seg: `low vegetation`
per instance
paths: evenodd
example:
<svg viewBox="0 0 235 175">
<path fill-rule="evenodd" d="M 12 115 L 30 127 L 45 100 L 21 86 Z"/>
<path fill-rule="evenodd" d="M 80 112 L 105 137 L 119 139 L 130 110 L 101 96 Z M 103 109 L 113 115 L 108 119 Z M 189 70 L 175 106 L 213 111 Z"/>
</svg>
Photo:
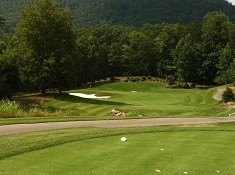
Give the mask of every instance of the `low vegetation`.
<svg viewBox="0 0 235 175">
<path fill-rule="evenodd" d="M 222 98 L 225 103 L 230 102 L 234 102 L 235 100 L 235 94 L 234 94 L 232 89 L 228 87 L 227 87 L 223 93 L 222 96 Z"/>
<path fill-rule="evenodd" d="M 67 115 L 70 113 L 64 110 L 58 110 L 60 109 L 54 110 L 44 109 L 36 107 L 29 107 L 25 108 L 18 103 L 14 101 L 5 100 L 1 100 L 3 101 L 0 101 L 0 118 L 9 118 L 28 117 L 43 117 L 58 116 L 62 116 Z"/>
<path fill-rule="evenodd" d="M 177 174 L 184 174 L 184 172 L 194 175 L 204 175 L 221 173 L 228 175 L 233 175 L 234 171 L 234 161 L 235 153 L 234 149 L 235 143 L 234 141 L 235 123 L 222 123 L 218 124 L 211 124 L 190 126 L 148 127 L 122 128 L 109 129 L 101 128 L 78 128 L 20 134 L 9 136 L 0 136 L 0 170 L 3 175 L 19 174 L 34 174 L 77 174 L 77 172 L 84 174 L 120 174 L 145 174 L 149 175 L 158 173 L 155 170 L 160 170 L 162 174 L 172 175 Z M 121 142 L 120 138 L 124 136 L 127 138 L 127 142 Z"/>
</svg>

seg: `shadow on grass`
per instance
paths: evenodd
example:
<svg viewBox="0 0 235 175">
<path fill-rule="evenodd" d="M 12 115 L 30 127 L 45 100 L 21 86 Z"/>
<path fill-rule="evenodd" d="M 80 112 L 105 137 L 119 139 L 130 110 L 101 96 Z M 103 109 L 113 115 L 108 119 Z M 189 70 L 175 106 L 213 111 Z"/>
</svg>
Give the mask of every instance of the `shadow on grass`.
<svg viewBox="0 0 235 175">
<path fill-rule="evenodd" d="M 11 100 L 16 101 L 22 106 L 27 108 L 30 107 L 38 107 L 42 106 L 45 103 L 52 100 L 54 96 L 54 94 L 48 94 L 44 95 L 39 93 L 34 93 L 30 94 L 22 94 L 16 95 L 11 98 Z"/>
<path fill-rule="evenodd" d="M 216 87 L 218 87 L 218 85 L 198 85 L 195 87 L 201 90 L 206 90 Z"/>
<path fill-rule="evenodd" d="M 108 81 L 105 81 L 101 82 L 95 82 L 84 85 L 76 88 L 75 90 L 80 89 L 90 88 L 94 88 L 104 85 L 112 83 L 113 82 Z M 73 90 L 72 88 L 71 90 Z"/>
<path fill-rule="evenodd" d="M 121 106 L 128 105 L 130 104 L 119 102 L 115 102 L 102 100 L 94 99 L 87 99 L 79 97 L 72 96 L 68 94 L 61 94 L 59 95 L 60 94 L 54 96 L 54 98 L 58 100 L 74 103 L 85 103 L 89 104 L 102 105 L 117 105 Z"/>
</svg>

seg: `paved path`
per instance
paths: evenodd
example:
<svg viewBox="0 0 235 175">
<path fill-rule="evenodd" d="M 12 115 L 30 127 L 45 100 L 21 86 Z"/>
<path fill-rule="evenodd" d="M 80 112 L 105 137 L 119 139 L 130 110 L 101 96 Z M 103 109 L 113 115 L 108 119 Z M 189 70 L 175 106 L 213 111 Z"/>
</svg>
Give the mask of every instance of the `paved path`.
<svg viewBox="0 0 235 175">
<path fill-rule="evenodd" d="M 177 125 L 198 124 L 212 123 L 227 122 L 235 122 L 235 116 L 230 116 L 232 117 L 209 118 L 165 118 L 147 119 L 143 119 L 121 120 L 111 120 L 89 121 L 85 121 L 63 122 L 44 123 L 30 124 L 24 124 L 10 125 L 6 125 L 0 126 L 0 135 L 8 135 L 22 133 L 38 131 L 50 130 L 66 128 L 81 127 L 101 127 L 105 128 L 126 127 L 147 126 L 151 126 L 172 125 Z"/>
</svg>

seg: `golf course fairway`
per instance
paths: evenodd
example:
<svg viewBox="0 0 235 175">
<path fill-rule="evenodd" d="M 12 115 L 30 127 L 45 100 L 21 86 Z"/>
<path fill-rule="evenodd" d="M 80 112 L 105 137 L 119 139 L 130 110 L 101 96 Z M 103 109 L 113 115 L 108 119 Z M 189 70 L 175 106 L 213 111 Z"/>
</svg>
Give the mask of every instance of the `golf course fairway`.
<svg viewBox="0 0 235 175">
<path fill-rule="evenodd" d="M 109 119 L 112 109 L 117 109 L 127 114 L 128 115 L 122 118 L 144 118 L 167 117 L 209 117 L 226 116 L 235 111 L 235 109 L 220 104 L 217 100 L 213 99 L 213 95 L 217 92 L 217 88 L 201 89 L 176 89 L 166 88 L 165 85 L 159 82 L 149 81 L 144 82 L 130 82 L 126 83 L 122 82 L 95 84 L 91 87 L 69 91 L 69 93 L 74 93 L 95 94 L 98 96 L 110 96 L 110 98 L 104 99 L 89 99 L 73 96 L 66 94 L 46 103 L 45 107 L 68 110 L 74 113 L 74 116 L 79 116 L 83 119 L 85 118 L 89 120 L 105 119 Z"/>
<path fill-rule="evenodd" d="M 235 149 L 235 136 L 234 123 L 230 124 L 214 124 L 190 126 L 168 127 L 152 127 L 112 129 L 82 128 L 53 131 L 31 133 L 12 136 L 7 136 L 1 137 L 2 141 L 0 147 L 4 147 L 4 141 L 9 144 L 15 145 L 15 147 L 8 147 L 9 151 L 14 148 L 13 152 L 22 149 L 26 149 L 23 154 L 17 153 L 13 156 L 0 159 L 0 173 L 6 175 L 26 175 L 24 174 L 39 175 L 41 174 L 50 175 L 74 174 L 79 175 L 108 175 L 112 174 L 119 175 L 153 175 L 157 174 L 172 175 L 182 174 L 199 175 L 213 175 L 217 174 L 230 175 L 234 175 L 235 169 Z M 127 137 L 127 142 L 120 141 L 121 137 Z M 80 135 L 84 135 L 78 141 L 75 139 Z M 46 141 L 46 134 L 50 142 Z M 28 140 L 21 140 L 28 137 Z M 55 146 L 51 145 L 53 141 Z M 31 145 L 31 148 L 25 148 Z M 38 144 L 42 146 L 37 148 Z"/>
</svg>

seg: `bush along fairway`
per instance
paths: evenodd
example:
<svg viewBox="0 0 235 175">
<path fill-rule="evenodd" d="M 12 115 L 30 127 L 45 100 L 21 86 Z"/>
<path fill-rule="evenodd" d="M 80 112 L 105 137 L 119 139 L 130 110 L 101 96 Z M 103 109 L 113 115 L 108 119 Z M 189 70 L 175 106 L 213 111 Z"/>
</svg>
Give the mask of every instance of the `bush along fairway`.
<svg viewBox="0 0 235 175">
<path fill-rule="evenodd" d="M 224 123 L 222 124 L 213 124 L 189 126 L 167 127 L 146 127 L 124 128 L 107 129 L 103 128 L 78 128 L 22 134 L 7 136 L 1 136 L 0 151 L 0 173 L 6 175 L 21 175 L 26 174 L 37 175 L 42 174 L 49 175 L 76 174 L 86 175 L 90 174 L 97 175 L 120 174 L 127 175 L 152 175 L 156 174 L 173 175 L 179 174 L 206 175 L 224 174 L 225 175 L 234 175 L 235 169 L 235 136 L 234 123 Z M 121 137 L 126 137 L 128 141 L 122 142 Z"/>
<path fill-rule="evenodd" d="M 121 118 L 142 118 L 165 117 L 194 117 L 217 116 L 227 116 L 235 110 L 222 105 L 217 101 L 212 98 L 217 89 L 215 88 L 211 88 L 203 90 L 199 89 L 173 89 L 167 88 L 159 82 L 147 81 L 145 82 L 127 82 L 129 83 L 119 82 L 96 85 L 86 88 L 70 91 L 68 93 L 74 93 L 95 94 L 98 96 L 110 96 L 110 98 L 104 99 L 87 99 L 79 97 L 67 95 L 53 100 L 45 104 L 46 107 L 70 110 L 82 116 L 88 116 L 87 118 L 101 118 L 98 116 L 110 116 L 110 112 L 114 109 L 122 112 L 126 115 Z M 119 119 L 120 117 L 115 117 Z"/>
</svg>

